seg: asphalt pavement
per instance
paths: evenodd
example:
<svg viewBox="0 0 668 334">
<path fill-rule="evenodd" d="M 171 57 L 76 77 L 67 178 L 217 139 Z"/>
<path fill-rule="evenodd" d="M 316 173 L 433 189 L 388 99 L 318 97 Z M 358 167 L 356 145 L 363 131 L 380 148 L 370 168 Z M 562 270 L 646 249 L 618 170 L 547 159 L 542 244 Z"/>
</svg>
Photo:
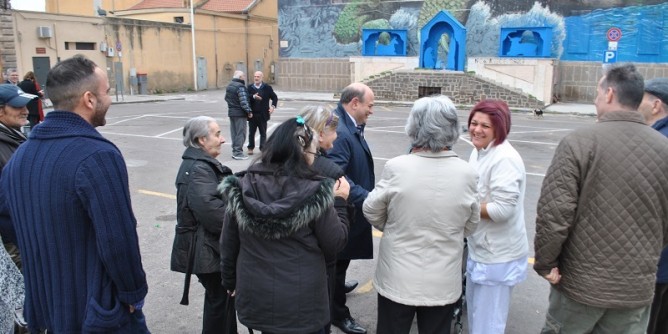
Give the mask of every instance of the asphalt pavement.
<svg viewBox="0 0 668 334">
<path fill-rule="evenodd" d="M 163 334 L 196 333 L 201 332 L 203 289 L 195 278 L 191 281 L 190 306 L 179 305 L 183 284 L 183 274 L 169 271 L 169 262 L 174 233 L 176 205 L 174 180 L 184 148 L 181 142 L 182 126 L 188 118 L 201 115 L 213 116 L 219 123 L 224 137 L 229 138 L 229 124 L 223 90 L 211 90 L 185 94 L 147 95 L 126 96 L 114 102 L 107 115 L 107 124 L 97 129 L 121 149 L 127 164 L 134 211 L 137 218 L 142 259 L 149 283 L 149 291 L 144 308 L 149 326 L 153 333 Z M 513 127 L 508 139 L 523 157 L 527 173 L 527 182 L 525 204 L 525 220 L 531 250 L 533 250 L 534 224 L 537 199 L 544 174 L 560 139 L 574 129 L 594 123 L 596 119 L 590 115 L 571 112 L 548 112 L 540 119 L 529 112 L 516 111 L 513 115 Z M 403 129 L 411 104 L 378 101 L 365 132 L 374 157 L 376 181 L 380 178 L 385 164 L 389 159 L 406 153 L 409 143 Z M 529 269 L 528 278 L 514 289 L 506 334 L 527 334 L 539 332 L 545 319 L 549 285 L 533 271 Z M 369 330 L 369 334 L 375 333 L 377 297 L 371 281 L 376 265 L 375 260 L 352 261 L 348 278 L 360 281 L 360 286 L 348 296 L 348 305 L 356 319 Z M 306 105 L 320 103 L 334 105 L 337 101 L 332 94 L 289 92 L 278 90 L 279 105 L 269 124 L 270 128 L 295 115 Z M 231 158 L 230 142 L 224 144 L 218 160 L 236 172 L 246 168 L 253 160 L 238 161 Z M 467 160 L 472 148 L 467 133 L 462 133 L 453 150 L 462 158 Z M 459 122 L 466 122 L 469 110 L 464 106 L 459 109 Z M 376 255 L 382 233 L 374 231 L 374 251 Z M 239 333 L 246 333 L 244 328 L 240 327 Z M 411 333 L 418 333 L 414 327 Z"/>
<path fill-rule="evenodd" d="M 149 95 L 120 95 L 112 97 L 112 103 L 116 104 L 129 103 L 144 103 L 179 100 L 185 100 L 190 96 L 196 95 L 199 93 L 175 93 L 173 94 Z M 333 93 L 282 91 L 277 89 L 276 92 L 282 101 L 307 101 L 331 103 L 336 103 L 338 100 Z M 596 114 L 595 107 L 593 104 L 566 102 L 552 104 L 544 108 L 545 113 L 584 115 L 590 115 L 592 116 Z M 395 105 L 410 106 L 413 102 L 403 101 L 398 101 L 376 100 L 376 105 Z M 463 105 L 460 109 L 469 109 L 473 106 Z M 526 112 L 531 110 L 519 108 L 517 111 Z M 216 94 L 216 90 L 204 91 L 204 92 Z M 224 91 L 219 89 L 218 94 L 224 94 Z"/>
</svg>

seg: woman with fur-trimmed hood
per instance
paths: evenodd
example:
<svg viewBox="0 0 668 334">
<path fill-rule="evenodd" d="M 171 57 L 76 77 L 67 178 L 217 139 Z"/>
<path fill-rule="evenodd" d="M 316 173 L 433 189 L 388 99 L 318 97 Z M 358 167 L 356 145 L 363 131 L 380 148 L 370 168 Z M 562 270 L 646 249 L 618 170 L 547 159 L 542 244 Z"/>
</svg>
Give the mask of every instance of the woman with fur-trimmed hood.
<svg viewBox="0 0 668 334">
<path fill-rule="evenodd" d="M 333 256 L 346 246 L 348 231 L 347 208 L 346 202 L 350 186 L 344 177 L 336 181 L 320 176 L 311 168 L 317 151 L 317 135 L 305 124 L 302 116 L 288 120 L 279 126 L 269 138 L 259 160 L 255 161 L 242 176 L 230 176 L 225 179 L 219 189 L 227 200 L 227 210 L 221 240 L 221 258 L 223 286 L 234 296 L 239 320 L 243 325 L 262 332 L 300 334 L 323 333 L 330 316 L 325 265 L 325 258 Z"/>
</svg>

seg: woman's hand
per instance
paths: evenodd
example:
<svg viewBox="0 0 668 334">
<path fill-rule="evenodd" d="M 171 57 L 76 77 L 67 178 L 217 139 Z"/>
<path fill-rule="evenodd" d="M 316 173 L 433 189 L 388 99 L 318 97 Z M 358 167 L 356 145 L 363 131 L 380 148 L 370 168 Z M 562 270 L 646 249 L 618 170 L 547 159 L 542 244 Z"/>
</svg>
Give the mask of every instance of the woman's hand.
<svg viewBox="0 0 668 334">
<path fill-rule="evenodd" d="M 346 176 L 343 176 L 337 180 L 334 185 L 334 195 L 337 197 L 341 197 L 346 200 L 347 200 L 349 195 L 350 189 L 350 185 L 345 177 Z"/>
</svg>

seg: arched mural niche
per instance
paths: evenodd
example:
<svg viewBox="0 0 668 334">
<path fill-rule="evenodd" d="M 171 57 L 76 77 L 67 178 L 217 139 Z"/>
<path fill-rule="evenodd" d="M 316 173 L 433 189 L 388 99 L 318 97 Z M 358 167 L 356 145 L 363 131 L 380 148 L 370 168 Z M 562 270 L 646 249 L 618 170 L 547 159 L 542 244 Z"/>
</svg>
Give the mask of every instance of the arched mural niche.
<svg viewBox="0 0 668 334">
<path fill-rule="evenodd" d="M 465 63 L 466 37 L 466 28 L 451 15 L 446 11 L 439 11 L 420 31 L 420 67 L 432 69 L 445 69 L 463 71 Z"/>
<path fill-rule="evenodd" d="M 550 49 L 552 42 L 553 27 L 519 27 L 515 28 L 501 28 L 500 41 L 499 56 L 504 57 L 550 57 L 551 52 Z"/>
<path fill-rule="evenodd" d="M 362 56 L 406 56 L 407 48 L 407 29 L 363 29 L 362 35 L 363 43 Z"/>
</svg>

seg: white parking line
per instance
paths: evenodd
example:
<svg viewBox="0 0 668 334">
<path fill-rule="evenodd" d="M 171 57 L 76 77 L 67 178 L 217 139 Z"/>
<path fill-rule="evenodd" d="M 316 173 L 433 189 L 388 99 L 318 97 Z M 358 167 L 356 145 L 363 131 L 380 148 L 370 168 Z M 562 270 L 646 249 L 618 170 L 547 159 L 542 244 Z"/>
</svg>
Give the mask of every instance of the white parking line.
<svg viewBox="0 0 668 334">
<path fill-rule="evenodd" d="M 159 134 L 154 137 L 162 137 L 162 136 L 170 134 L 178 131 L 182 131 L 183 129 L 183 127 L 181 127 L 176 129 L 160 134 Z"/>
</svg>

